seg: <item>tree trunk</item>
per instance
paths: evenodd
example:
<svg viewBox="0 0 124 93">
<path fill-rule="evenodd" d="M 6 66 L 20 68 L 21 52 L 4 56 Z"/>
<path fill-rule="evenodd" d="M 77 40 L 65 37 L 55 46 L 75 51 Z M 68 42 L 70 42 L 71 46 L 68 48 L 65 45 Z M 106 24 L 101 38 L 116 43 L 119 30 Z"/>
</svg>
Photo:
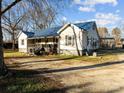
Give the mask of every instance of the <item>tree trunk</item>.
<svg viewBox="0 0 124 93">
<path fill-rule="evenodd" d="M 76 33 L 74 27 L 72 27 L 73 32 L 74 34 L 76 46 L 76 51 L 77 49 L 78 56 L 81 56 L 78 46 Z"/>
<path fill-rule="evenodd" d="M 2 1 L 0 1 L 0 76 L 5 75 L 7 73 L 7 69 L 4 63 L 3 50 L 3 38 L 2 29 L 1 22 L 2 18 L 1 20 L 2 14 L 1 12 L 2 8 L 1 10 L 2 6 Z"/>
<path fill-rule="evenodd" d="M 12 41 L 12 49 L 14 52 L 15 48 L 15 33 L 13 29 Z"/>
</svg>

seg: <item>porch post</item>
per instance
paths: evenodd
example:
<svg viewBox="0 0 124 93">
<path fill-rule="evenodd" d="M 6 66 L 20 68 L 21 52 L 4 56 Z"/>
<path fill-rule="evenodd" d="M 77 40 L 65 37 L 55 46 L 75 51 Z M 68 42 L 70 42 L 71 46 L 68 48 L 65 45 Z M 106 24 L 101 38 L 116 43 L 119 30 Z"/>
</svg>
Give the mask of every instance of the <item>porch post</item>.
<svg viewBox="0 0 124 93">
<path fill-rule="evenodd" d="M 44 52 L 48 51 L 47 44 L 48 40 L 47 42 L 47 37 L 45 37 L 45 47 L 46 51 Z"/>
<path fill-rule="evenodd" d="M 58 44 L 58 50 L 57 48 L 58 52 L 57 50 L 58 54 L 60 54 L 60 35 L 58 38 L 58 42 L 57 46 Z"/>
</svg>

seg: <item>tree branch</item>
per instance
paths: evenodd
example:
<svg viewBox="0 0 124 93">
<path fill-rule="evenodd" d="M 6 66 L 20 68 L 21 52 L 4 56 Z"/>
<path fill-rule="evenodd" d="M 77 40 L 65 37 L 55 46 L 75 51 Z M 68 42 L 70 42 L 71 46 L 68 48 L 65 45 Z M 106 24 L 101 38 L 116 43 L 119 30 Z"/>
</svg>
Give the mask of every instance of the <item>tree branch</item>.
<svg viewBox="0 0 124 93">
<path fill-rule="evenodd" d="M 13 34 L 10 30 L 5 27 L 2 26 L 2 30 L 3 29 L 12 35 Z"/>
<path fill-rule="evenodd" d="M 4 14 L 5 12 L 14 6 L 19 2 L 23 0 L 16 0 L 9 5 L 2 11 L 0 15 Z"/>
</svg>

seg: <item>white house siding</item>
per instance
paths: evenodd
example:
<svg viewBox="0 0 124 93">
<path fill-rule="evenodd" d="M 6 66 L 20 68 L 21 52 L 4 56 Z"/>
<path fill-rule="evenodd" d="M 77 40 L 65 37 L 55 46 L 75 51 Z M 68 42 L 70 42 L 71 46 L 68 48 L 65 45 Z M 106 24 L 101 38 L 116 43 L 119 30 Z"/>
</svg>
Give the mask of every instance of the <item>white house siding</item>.
<svg viewBox="0 0 124 93">
<path fill-rule="evenodd" d="M 89 39 L 95 39 L 93 40 L 97 42 L 97 46 L 95 47 L 94 48 L 91 44 L 90 49 L 98 49 L 99 47 L 99 37 L 97 33 L 96 29 L 91 28 L 91 30 L 90 28 L 88 32 L 87 30 L 88 35 L 87 35 Z M 93 41 L 90 42 L 93 43 Z"/>
<path fill-rule="evenodd" d="M 82 37 L 83 38 L 86 38 L 81 36 L 84 36 L 82 35 L 87 33 L 84 33 L 80 30 L 82 29 L 80 29 L 74 25 L 70 25 L 72 26 L 67 27 L 65 30 L 60 33 L 60 53 L 67 54 L 78 55 L 77 48 L 78 48 L 78 51 L 79 49 L 81 56 L 82 54 L 82 50 L 87 46 L 85 44 L 87 43 L 83 43 Z M 76 42 L 75 41 L 74 39 L 74 45 L 73 46 L 69 45 L 66 45 L 66 41 L 65 37 L 66 35 L 70 36 L 74 36 L 74 32 L 75 30 L 76 38 Z M 76 43 L 77 41 L 77 45 L 79 46 L 76 46 Z M 73 32 L 73 28 L 74 26 L 74 31 Z M 85 39 L 84 42 L 86 42 L 85 40 L 87 39 Z"/>
<path fill-rule="evenodd" d="M 22 32 L 19 37 L 18 40 L 19 52 L 27 52 L 27 35 Z M 22 40 L 24 40 L 24 45 L 20 44 L 22 43 Z"/>
<path fill-rule="evenodd" d="M 83 36 L 82 34 L 83 40 L 83 47 L 82 45 L 83 49 L 87 49 L 87 34 L 89 34 L 85 31 L 83 31 Z"/>
</svg>

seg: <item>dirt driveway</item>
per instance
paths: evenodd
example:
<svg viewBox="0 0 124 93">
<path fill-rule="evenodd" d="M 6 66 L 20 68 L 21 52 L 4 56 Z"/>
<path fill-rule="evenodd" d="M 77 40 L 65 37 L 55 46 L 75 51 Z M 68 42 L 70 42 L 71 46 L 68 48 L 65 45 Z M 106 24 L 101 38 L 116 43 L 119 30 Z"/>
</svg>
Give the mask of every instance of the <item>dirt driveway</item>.
<svg viewBox="0 0 124 93">
<path fill-rule="evenodd" d="M 16 62 L 15 64 L 17 68 L 15 69 L 24 69 L 35 70 L 39 71 L 41 75 L 45 75 L 50 77 L 53 78 L 58 78 L 63 85 L 64 85 L 61 89 L 65 90 L 66 92 L 67 93 L 124 93 L 124 60 L 123 62 L 124 57 L 123 56 L 119 56 L 119 61 L 112 62 L 100 63 L 84 62 L 78 62 L 78 63 L 72 59 L 60 59 L 54 58 L 50 59 L 46 58 L 25 58 L 11 59 L 11 61 Z"/>
</svg>

